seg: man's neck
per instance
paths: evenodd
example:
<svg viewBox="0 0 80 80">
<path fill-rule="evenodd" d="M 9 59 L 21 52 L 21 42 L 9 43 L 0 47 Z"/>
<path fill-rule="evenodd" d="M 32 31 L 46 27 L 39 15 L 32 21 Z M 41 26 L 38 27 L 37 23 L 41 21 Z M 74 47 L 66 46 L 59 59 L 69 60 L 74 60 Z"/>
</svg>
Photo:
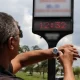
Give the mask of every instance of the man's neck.
<svg viewBox="0 0 80 80">
<path fill-rule="evenodd" d="M 9 60 L 7 56 L 5 55 L 1 55 L 0 58 L 0 66 L 1 66 L 7 70 L 9 66 L 10 61 Z"/>
</svg>

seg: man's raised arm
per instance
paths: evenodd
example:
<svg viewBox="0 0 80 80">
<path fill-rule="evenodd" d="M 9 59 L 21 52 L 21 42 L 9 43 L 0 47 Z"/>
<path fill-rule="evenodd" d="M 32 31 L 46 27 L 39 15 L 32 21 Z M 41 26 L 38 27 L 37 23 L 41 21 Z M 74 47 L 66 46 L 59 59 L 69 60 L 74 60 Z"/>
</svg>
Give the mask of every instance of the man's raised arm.
<svg viewBox="0 0 80 80">
<path fill-rule="evenodd" d="M 13 73 L 14 73 L 18 72 L 21 68 L 26 66 L 29 65 L 39 62 L 43 60 L 50 59 L 55 57 L 57 56 L 53 53 L 53 49 L 55 48 L 49 48 L 51 49 L 41 50 L 36 50 L 23 53 L 16 56 L 11 62 L 11 63 L 13 67 Z M 66 46 L 62 46 L 57 49 L 62 50 L 65 48 L 65 47 L 69 49 L 70 50 L 72 50 L 76 52 L 76 48 L 75 50 L 72 45 L 64 45 Z M 77 53 L 77 55 L 78 55 L 78 54 Z"/>
</svg>

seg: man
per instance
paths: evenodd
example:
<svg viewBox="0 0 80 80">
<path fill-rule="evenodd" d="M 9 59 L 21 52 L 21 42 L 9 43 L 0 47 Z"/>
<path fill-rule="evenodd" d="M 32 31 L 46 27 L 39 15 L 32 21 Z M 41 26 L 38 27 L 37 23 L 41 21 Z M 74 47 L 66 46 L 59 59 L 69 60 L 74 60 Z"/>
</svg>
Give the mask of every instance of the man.
<svg viewBox="0 0 80 80">
<path fill-rule="evenodd" d="M 17 55 L 18 53 L 19 42 L 20 38 L 19 40 L 20 36 L 20 29 L 17 23 L 13 18 L 13 17 L 5 13 L 1 12 L 0 13 L 0 80 L 22 80 L 18 78 L 13 75 L 14 74 L 18 71 L 23 67 L 29 65 L 43 60 L 52 58 L 57 57 L 57 53 L 56 55 L 54 51 L 55 48 L 52 48 L 44 50 L 38 50 L 27 52 L 26 52 L 22 54 Z M 60 52 L 58 53 L 62 54 L 64 53 L 68 55 L 68 56 L 71 55 L 71 58 L 74 54 L 74 57 L 80 57 L 77 53 L 77 50 L 71 45 L 64 45 L 66 46 L 62 46 L 57 49 L 60 51 L 62 51 L 62 53 Z M 68 58 L 65 58 L 65 60 L 64 60 L 64 56 L 67 57 L 64 54 L 62 58 L 62 56 L 60 56 L 60 59 L 63 64 L 64 70 L 65 72 L 66 66 L 64 66 L 65 62 Z M 67 75 L 69 72 L 66 71 L 65 75 Z M 67 48 L 68 52 L 64 49 Z M 12 71 L 7 70 L 9 69 Z M 71 60 L 73 60 L 72 57 Z M 67 62 L 71 63 L 68 61 L 67 61 Z M 70 65 L 68 64 L 67 64 L 68 66 Z M 72 66 L 71 64 L 70 67 Z"/>
</svg>

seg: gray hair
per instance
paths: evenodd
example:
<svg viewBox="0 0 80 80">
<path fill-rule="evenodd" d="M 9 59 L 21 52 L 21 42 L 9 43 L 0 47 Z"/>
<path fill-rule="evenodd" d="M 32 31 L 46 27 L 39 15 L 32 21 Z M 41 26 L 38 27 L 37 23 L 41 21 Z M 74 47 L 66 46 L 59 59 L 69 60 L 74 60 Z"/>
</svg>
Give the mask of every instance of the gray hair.
<svg viewBox="0 0 80 80">
<path fill-rule="evenodd" d="M 0 12 L 0 44 L 6 43 L 4 42 L 11 36 L 17 35 L 17 31 L 18 27 L 17 26 L 18 24 L 17 23 L 12 16 L 11 16 L 6 13 Z"/>
</svg>

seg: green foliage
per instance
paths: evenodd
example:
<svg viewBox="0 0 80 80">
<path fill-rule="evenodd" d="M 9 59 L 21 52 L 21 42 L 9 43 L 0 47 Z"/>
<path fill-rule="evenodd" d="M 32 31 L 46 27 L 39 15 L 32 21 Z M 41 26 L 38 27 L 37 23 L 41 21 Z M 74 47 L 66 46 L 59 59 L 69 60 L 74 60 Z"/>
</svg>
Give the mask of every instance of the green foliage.
<svg viewBox="0 0 80 80">
<path fill-rule="evenodd" d="M 41 67 L 39 63 L 37 63 L 35 68 L 34 66 L 34 71 L 37 72 L 41 72 Z"/>
<path fill-rule="evenodd" d="M 41 67 L 47 67 L 48 63 L 48 62 L 49 61 L 45 60 L 41 62 Z"/>
<path fill-rule="evenodd" d="M 62 76 L 63 71 L 63 67 L 62 66 L 58 61 L 57 59 L 56 62 L 56 76 L 58 72 L 60 72 Z"/>
<path fill-rule="evenodd" d="M 19 44 L 19 51 L 18 49 L 19 53 L 22 53 L 27 51 L 30 51 L 30 49 L 27 45 L 21 46 Z"/>
<path fill-rule="evenodd" d="M 45 60 L 43 62 L 42 60 L 40 67 L 43 73 L 43 80 L 44 78 L 44 73 L 49 71 L 47 71 L 48 69 L 48 62 L 49 61 Z"/>
<path fill-rule="evenodd" d="M 33 70 L 34 64 L 27 66 L 25 70 L 25 72 L 29 72 L 29 76 L 30 74 L 32 77 L 33 73 L 34 68 Z"/>
<path fill-rule="evenodd" d="M 30 51 L 30 50 L 29 46 L 26 45 L 22 46 L 22 48 L 23 52 Z"/>
<path fill-rule="evenodd" d="M 73 70 L 74 74 L 78 76 L 79 78 L 80 72 L 80 67 L 77 67 L 73 68 Z"/>
<path fill-rule="evenodd" d="M 32 45 L 33 50 L 41 50 L 41 48 L 37 45 L 33 46 Z"/>
<path fill-rule="evenodd" d="M 19 44 L 19 48 L 18 52 L 21 53 L 24 51 L 22 49 Z"/>
</svg>

